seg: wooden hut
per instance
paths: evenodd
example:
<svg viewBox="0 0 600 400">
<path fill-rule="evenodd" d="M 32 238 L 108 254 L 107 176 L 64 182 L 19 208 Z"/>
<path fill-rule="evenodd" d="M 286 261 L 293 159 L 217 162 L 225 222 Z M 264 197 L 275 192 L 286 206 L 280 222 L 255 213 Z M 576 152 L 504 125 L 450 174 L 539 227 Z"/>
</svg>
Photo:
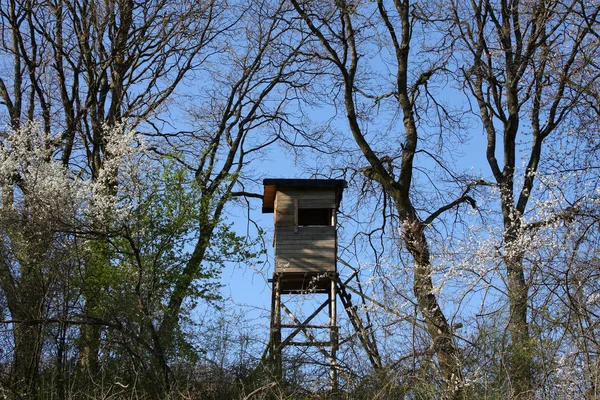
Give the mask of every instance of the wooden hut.
<svg viewBox="0 0 600 400">
<path fill-rule="evenodd" d="M 342 192 L 346 185 L 345 180 L 319 179 L 264 179 L 263 213 L 274 213 L 274 241 L 275 268 L 272 280 L 272 305 L 269 347 L 270 358 L 273 364 L 273 372 L 280 380 L 282 376 L 282 349 L 287 346 L 316 346 L 326 356 L 330 369 L 331 389 L 337 388 L 337 368 L 338 328 L 336 324 L 336 309 L 337 287 L 340 283 L 336 268 L 337 250 L 336 215 L 342 197 Z M 309 318 L 302 321 L 284 304 L 283 295 L 301 295 L 308 293 L 322 293 L 328 295 L 324 302 L 315 304 L 316 308 Z M 328 323 L 324 325 L 310 323 L 324 309 L 328 309 Z M 316 339 L 318 335 L 312 334 L 310 330 L 323 330 L 329 330 L 329 338 L 325 341 Z M 299 332 L 304 332 L 308 342 L 293 341 Z M 282 324 L 282 310 L 286 313 L 291 322 Z M 286 339 L 282 341 L 282 331 L 288 329 Z"/>
<path fill-rule="evenodd" d="M 346 185 L 345 180 L 327 179 L 264 179 L 263 213 L 274 213 L 274 232 L 275 274 L 281 281 L 281 292 L 312 290 L 328 290 L 329 280 L 323 278 L 336 272 L 337 247 L 336 214 L 342 198 L 342 192 Z"/>
</svg>

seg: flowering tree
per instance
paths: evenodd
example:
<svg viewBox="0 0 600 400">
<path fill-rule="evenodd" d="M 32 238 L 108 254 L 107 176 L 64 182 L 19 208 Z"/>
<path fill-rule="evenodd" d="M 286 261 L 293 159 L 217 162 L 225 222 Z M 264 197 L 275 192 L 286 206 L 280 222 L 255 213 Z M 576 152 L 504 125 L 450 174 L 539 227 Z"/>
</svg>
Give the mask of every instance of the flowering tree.
<svg viewBox="0 0 600 400">
<path fill-rule="evenodd" d="M 74 211 L 60 218 L 61 225 L 52 224 L 63 212 L 34 213 L 37 220 L 50 224 L 42 236 L 49 243 L 36 246 L 42 254 L 57 246 L 58 237 L 71 243 L 62 249 L 65 260 L 56 282 L 55 292 L 49 293 L 40 271 L 55 263 L 47 257 L 30 268 L 21 260 L 4 269 L 2 292 L 14 307 L 5 323 L 14 323 L 13 377 L 8 388 L 33 395 L 40 384 L 39 374 L 44 347 L 55 358 L 59 369 L 55 391 L 64 394 L 73 388 L 83 394 L 94 390 L 97 380 L 113 373 L 126 377 L 131 391 L 141 379 L 152 395 L 161 398 L 180 388 L 172 367 L 192 348 L 181 327 L 197 299 L 218 299 L 216 279 L 224 260 L 239 262 L 254 257 L 253 242 L 239 238 L 223 220 L 224 207 L 230 202 L 248 194 L 243 185 L 252 174 L 244 168 L 266 147 L 278 141 L 294 142 L 287 134 L 294 115 L 287 112 L 291 78 L 312 68 L 288 42 L 289 24 L 272 16 L 286 11 L 281 4 L 249 4 L 223 15 L 222 3 L 191 7 L 189 3 L 164 2 L 146 3 L 117 2 L 104 8 L 95 3 L 41 2 L 36 10 L 10 1 L 3 16 L 11 39 L 5 42 L 5 56 L 19 66 L 34 55 L 45 62 L 29 64 L 26 76 L 20 69 L 3 80 L 1 93 L 11 126 L 4 134 L 2 203 L 7 214 L 16 203 L 35 204 L 24 184 L 31 178 L 28 165 L 35 162 L 48 171 L 43 179 L 56 181 L 54 189 L 67 196 L 76 191 L 76 201 L 52 195 L 53 204 L 74 204 Z M 189 126 L 170 131 L 168 122 L 158 129 L 156 116 L 167 99 L 178 105 L 173 94 L 188 72 L 199 75 L 199 95 L 187 94 L 177 117 L 188 118 Z M 65 89 L 56 113 L 48 104 L 54 87 Z M 19 314 L 18 307 L 30 295 L 32 312 Z M 31 269 L 31 291 L 22 283 L 18 292 L 12 282 L 24 281 Z M 49 331 L 57 337 L 57 346 L 47 346 Z M 30 98 L 26 112 L 19 112 L 22 97 Z M 40 125 L 27 122 L 26 117 L 40 115 Z M 7 242 L 4 250 L 16 252 L 19 247 Z M 28 233 L 21 236 L 33 245 Z M 67 379 L 74 379 L 75 386 L 67 385 Z M 42 305 L 53 304 L 45 313 Z M 32 42 L 46 44 L 36 49 Z M 210 42 L 214 47 L 202 53 Z M 29 79 L 34 85 L 20 84 Z M 36 35 L 24 34 L 30 28 Z M 220 30 L 235 25 L 238 29 Z"/>
<path fill-rule="evenodd" d="M 157 387 L 164 396 L 169 390 L 169 360 L 174 348 L 180 349 L 186 345 L 179 327 L 179 320 L 190 308 L 181 304 L 185 301 L 214 300 L 219 298 L 217 279 L 224 261 L 246 262 L 256 256 L 252 251 L 253 245 L 237 235 L 215 215 L 214 202 L 208 199 L 193 175 L 165 159 L 163 163 L 152 162 L 144 148 L 134 140 L 136 133 L 119 126 L 107 134 L 106 148 L 112 155 L 111 162 L 105 162 L 96 179 L 72 175 L 59 160 L 52 156 L 51 140 L 39 125 L 27 122 L 17 131 L 12 131 L 0 149 L 2 205 L 2 262 L 0 272 L 0 283 L 7 300 L 9 316 L 4 322 L 12 324 L 14 353 L 11 387 L 20 393 L 35 393 L 39 384 L 36 379 L 45 342 L 44 331 L 54 324 L 62 326 L 92 325 L 103 327 L 101 331 L 116 337 L 137 360 L 131 367 L 149 371 L 140 377 L 162 385 Z M 88 297 L 80 298 L 90 285 L 95 286 L 95 294 L 103 296 L 95 302 L 94 314 L 89 314 Z M 120 345 L 99 344 L 99 352 L 122 351 Z M 118 183 L 115 190 L 107 191 L 105 179 Z M 192 243 L 203 246 L 201 256 Z M 173 305 L 174 299 L 180 299 L 176 310 Z M 224 203 L 228 198 L 212 197 Z M 205 201 L 207 207 L 197 207 Z"/>
<path fill-rule="evenodd" d="M 506 268 L 506 286 L 510 309 L 508 327 L 511 340 L 509 371 L 512 397 L 533 398 L 535 391 L 532 342 L 528 319 L 530 288 L 534 280 L 533 272 L 527 272 L 527 247 L 523 244 L 528 231 L 557 218 L 569 219 L 578 206 L 576 197 L 571 199 L 571 207 L 550 217 L 542 216 L 538 222 L 529 224 L 524 221 L 531 199 L 535 197 L 534 184 L 539 173 L 544 174 L 552 161 L 559 142 L 576 133 L 568 130 L 568 125 L 581 123 L 580 112 L 593 97 L 600 75 L 595 63 L 600 51 L 594 31 L 589 22 L 596 21 L 600 8 L 596 5 L 575 1 L 564 3 L 528 2 L 498 1 L 458 2 L 452 4 L 452 20 L 458 48 L 462 50 L 457 70 L 461 70 L 465 92 L 476 101 L 487 139 L 485 153 L 498 193 L 502 215 L 503 241 L 500 255 Z M 524 168 L 520 168 L 519 151 L 523 151 Z M 529 145 L 519 145 L 525 139 Z M 544 149 L 549 155 L 544 158 Z"/>
<path fill-rule="evenodd" d="M 52 136 L 44 134 L 35 123 L 25 123 L 19 130 L 10 132 L 7 139 L 3 139 L 0 148 L 0 189 L 2 193 L 2 202 L 0 210 L 1 241 L 0 284 L 6 299 L 11 321 L 14 347 L 14 358 L 11 375 L 12 384 L 16 387 L 22 387 L 24 392 L 35 392 L 37 375 L 43 344 L 42 328 L 53 304 L 53 294 L 59 291 L 57 278 L 73 265 L 68 256 L 73 250 L 74 242 L 65 228 L 72 227 L 73 222 L 82 216 L 86 201 L 85 185 L 72 184 L 63 166 L 53 158 Z"/>
<path fill-rule="evenodd" d="M 211 1 L 200 6 L 184 2 L 162 0 L 150 2 L 112 1 L 101 4 L 93 1 L 23 1 L 9 0 L 1 3 L 1 14 L 4 38 L 1 47 L 3 60 L 13 68 L 0 79 L 0 97 L 2 101 L 4 123 L 17 130 L 23 122 L 38 119 L 47 135 L 60 130 L 53 140 L 54 148 L 65 166 L 74 164 L 74 168 L 97 179 L 102 171 L 107 171 L 103 164 L 112 162 L 107 146 L 109 133 L 125 120 L 132 128 L 160 113 L 186 75 L 197 68 L 215 50 L 207 48 L 224 26 L 231 23 L 220 17 L 224 6 Z M 80 352 L 80 366 L 84 377 L 97 372 L 100 324 L 81 325 Z M 95 319 L 96 299 L 102 298 L 91 283 L 83 294 L 88 297 L 86 314 Z M 109 186 L 99 190 L 114 191 L 114 182 L 105 176 L 102 181 Z M 85 270 L 90 282 L 96 273 L 90 268 Z"/>
</svg>

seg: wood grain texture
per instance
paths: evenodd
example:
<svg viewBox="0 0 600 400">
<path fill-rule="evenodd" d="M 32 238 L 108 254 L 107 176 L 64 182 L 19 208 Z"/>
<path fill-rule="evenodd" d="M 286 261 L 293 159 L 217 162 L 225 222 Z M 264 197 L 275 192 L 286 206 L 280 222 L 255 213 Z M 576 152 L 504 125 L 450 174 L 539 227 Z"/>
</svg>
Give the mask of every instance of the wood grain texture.
<svg viewBox="0 0 600 400">
<path fill-rule="evenodd" d="M 276 232 L 275 247 L 275 272 L 334 272 L 336 268 L 336 232 L 335 227 L 321 226 L 316 227 L 298 227 L 298 233 L 294 233 L 294 228 L 278 228 Z"/>
<path fill-rule="evenodd" d="M 293 199 L 297 199 L 299 203 L 299 208 L 309 209 L 313 208 L 327 208 L 336 209 L 336 195 L 334 190 L 301 190 L 285 189 L 277 192 L 276 199 L 276 213 L 279 208 L 283 210 L 284 208 L 293 207 Z"/>
</svg>

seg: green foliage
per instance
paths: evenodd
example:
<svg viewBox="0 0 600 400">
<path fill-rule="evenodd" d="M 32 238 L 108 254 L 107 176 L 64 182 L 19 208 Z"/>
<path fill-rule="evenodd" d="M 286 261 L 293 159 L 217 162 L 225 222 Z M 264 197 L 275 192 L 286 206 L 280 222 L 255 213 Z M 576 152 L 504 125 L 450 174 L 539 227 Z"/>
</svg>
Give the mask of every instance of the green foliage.
<svg viewBox="0 0 600 400">
<path fill-rule="evenodd" d="M 261 253 L 255 249 L 257 241 L 250 241 L 234 232 L 233 227 L 214 214 L 217 203 L 224 200 L 218 196 L 207 199 L 201 188 L 190 172 L 170 161 L 150 167 L 136 189 L 137 197 L 125 199 L 132 206 L 124 216 L 111 220 L 108 240 L 89 240 L 86 247 L 86 272 L 85 286 L 93 289 L 96 296 L 102 296 L 102 302 L 95 304 L 94 314 L 99 318 L 107 319 L 117 329 L 106 329 L 103 351 L 133 353 L 135 362 L 131 366 L 131 383 L 135 378 L 135 370 L 148 371 L 148 380 L 160 378 L 161 363 L 176 359 L 177 365 L 193 365 L 198 359 L 197 349 L 182 332 L 181 325 L 189 322 L 192 310 L 203 300 L 217 306 L 221 299 L 219 277 L 226 262 L 250 262 Z M 201 246 L 206 246 L 199 268 L 189 268 Z M 172 330 L 163 329 L 166 320 L 174 314 L 179 322 Z M 174 309 L 172 298 L 181 294 L 185 300 L 181 309 Z M 120 350 L 120 343 L 127 346 Z M 189 285 L 181 284 L 189 280 Z M 160 360 L 166 355 L 166 361 Z"/>
</svg>

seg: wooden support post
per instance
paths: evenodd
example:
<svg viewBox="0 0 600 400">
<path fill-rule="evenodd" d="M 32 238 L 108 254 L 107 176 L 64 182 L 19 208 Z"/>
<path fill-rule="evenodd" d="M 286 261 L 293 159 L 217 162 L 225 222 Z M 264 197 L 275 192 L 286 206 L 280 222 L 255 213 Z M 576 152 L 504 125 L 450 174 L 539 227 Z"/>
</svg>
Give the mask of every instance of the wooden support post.
<svg viewBox="0 0 600 400">
<path fill-rule="evenodd" d="M 281 282 L 279 274 L 274 274 L 273 279 L 271 322 L 271 353 L 273 365 L 273 374 L 277 380 L 282 380 L 283 376 L 282 363 L 281 325 Z"/>
<path fill-rule="evenodd" d="M 330 363 L 331 369 L 330 373 L 331 385 L 331 389 L 334 393 L 338 388 L 337 365 L 338 334 L 337 327 L 337 311 L 336 302 L 337 298 L 336 287 L 337 289 L 336 280 L 336 274 L 330 274 L 330 278 L 331 286 L 329 296 L 329 314 L 330 336 L 330 341 L 331 345 L 330 352 Z"/>
<path fill-rule="evenodd" d="M 296 233 L 296 235 L 299 231 L 298 225 L 299 221 L 298 219 L 299 209 L 299 203 L 298 199 L 295 198 L 293 201 L 294 213 L 294 233 Z"/>
</svg>

